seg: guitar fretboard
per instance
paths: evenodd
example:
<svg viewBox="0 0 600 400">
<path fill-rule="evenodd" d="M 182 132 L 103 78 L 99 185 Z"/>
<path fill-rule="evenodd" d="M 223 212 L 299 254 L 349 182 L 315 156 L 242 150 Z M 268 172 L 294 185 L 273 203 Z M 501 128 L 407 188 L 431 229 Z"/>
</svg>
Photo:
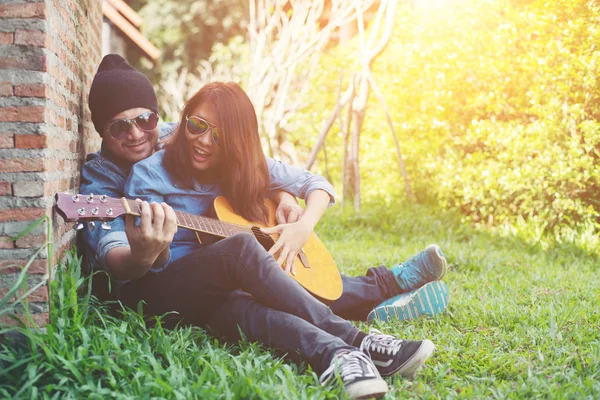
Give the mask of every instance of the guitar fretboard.
<svg viewBox="0 0 600 400">
<path fill-rule="evenodd" d="M 236 224 L 222 221 L 212 218 L 190 214 L 178 211 L 175 211 L 178 226 L 184 228 L 217 236 L 224 237 L 229 237 L 239 233 L 253 233 L 251 228 Z M 139 215 L 137 203 L 134 200 L 126 199 L 130 209 L 134 215 Z"/>
</svg>

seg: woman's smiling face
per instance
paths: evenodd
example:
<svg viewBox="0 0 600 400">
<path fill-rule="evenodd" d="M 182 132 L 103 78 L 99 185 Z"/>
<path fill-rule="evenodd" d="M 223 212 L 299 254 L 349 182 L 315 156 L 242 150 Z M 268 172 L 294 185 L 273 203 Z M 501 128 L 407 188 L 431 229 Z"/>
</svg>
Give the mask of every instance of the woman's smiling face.
<svg viewBox="0 0 600 400">
<path fill-rule="evenodd" d="M 187 127 L 188 122 L 186 121 L 185 135 L 187 143 L 189 146 L 189 153 L 191 165 L 195 172 L 203 174 L 207 172 L 212 173 L 216 173 L 223 159 L 222 148 L 216 144 L 213 138 L 213 129 L 220 129 L 217 125 L 218 117 L 214 106 L 209 101 L 199 105 L 191 111 L 188 117 L 197 117 L 209 123 L 210 127 L 205 133 L 199 134 L 192 134 Z"/>
</svg>

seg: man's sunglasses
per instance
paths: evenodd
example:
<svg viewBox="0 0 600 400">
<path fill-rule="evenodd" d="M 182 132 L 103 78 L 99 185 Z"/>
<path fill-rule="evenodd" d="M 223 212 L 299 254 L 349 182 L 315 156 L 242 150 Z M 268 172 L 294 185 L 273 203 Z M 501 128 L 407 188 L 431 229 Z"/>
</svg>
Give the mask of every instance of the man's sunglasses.
<svg viewBox="0 0 600 400">
<path fill-rule="evenodd" d="M 202 135 L 211 129 L 212 138 L 215 144 L 220 145 L 221 139 L 220 132 L 216 126 L 201 118 L 196 116 L 191 116 L 187 115 L 186 118 L 186 129 L 190 134 L 195 135 Z"/>
<path fill-rule="evenodd" d="M 115 140 L 123 140 L 131 131 L 132 127 L 134 124 L 140 129 L 144 131 L 151 131 L 157 127 L 158 121 L 158 115 L 153 112 L 146 112 L 133 118 L 118 119 L 111 122 L 106 130 Z"/>
</svg>

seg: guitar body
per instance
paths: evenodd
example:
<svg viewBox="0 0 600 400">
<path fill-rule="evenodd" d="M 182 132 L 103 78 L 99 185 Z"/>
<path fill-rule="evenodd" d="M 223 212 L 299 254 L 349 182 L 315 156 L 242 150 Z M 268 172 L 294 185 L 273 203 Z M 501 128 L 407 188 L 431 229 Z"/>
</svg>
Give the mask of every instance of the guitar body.
<svg viewBox="0 0 600 400">
<path fill-rule="evenodd" d="M 305 254 L 301 257 L 297 255 L 295 265 L 296 275 L 291 277 L 298 281 L 303 287 L 313 294 L 321 298 L 328 300 L 336 300 L 342 295 L 342 283 L 340 275 L 335 262 L 324 245 L 313 231 L 303 249 Z M 266 227 L 261 223 L 256 223 L 248 221 L 234 212 L 228 200 L 222 196 L 218 196 L 214 202 L 214 209 L 219 220 L 249 227 Z M 269 222 L 268 227 L 275 226 L 276 222 L 275 216 L 276 206 L 272 200 L 265 201 L 269 211 Z"/>
</svg>

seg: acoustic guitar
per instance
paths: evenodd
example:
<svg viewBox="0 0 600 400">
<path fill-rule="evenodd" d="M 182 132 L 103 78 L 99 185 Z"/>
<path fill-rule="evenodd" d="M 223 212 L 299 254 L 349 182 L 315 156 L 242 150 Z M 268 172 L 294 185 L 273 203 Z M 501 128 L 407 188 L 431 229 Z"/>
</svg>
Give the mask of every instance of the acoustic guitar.
<svg viewBox="0 0 600 400">
<path fill-rule="evenodd" d="M 259 227 L 270 227 L 276 225 L 275 215 L 276 205 L 271 200 L 267 200 L 266 204 L 269 211 L 269 224 L 265 224 L 250 222 L 234 212 L 230 203 L 224 196 L 218 196 L 213 203 L 217 218 L 196 215 L 175 211 L 178 227 L 188 229 L 200 233 L 208 234 L 218 238 L 226 238 L 239 233 L 251 233 L 266 250 L 270 249 L 274 243 L 275 235 L 271 236 L 261 232 Z M 296 280 L 308 291 L 325 300 L 335 300 L 341 296 L 342 290 L 342 284 L 341 277 L 334 261 L 325 246 L 313 231 L 301 252 L 296 259 L 296 275 L 291 277 Z M 101 229 L 110 229 L 110 225 L 105 222 L 126 214 L 140 216 L 137 203 L 133 200 L 122 198 L 118 199 L 105 196 L 86 195 L 82 194 L 56 193 L 56 211 L 68 222 L 76 222 L 76 229 L 84 228 L 82 222 L 89 221 L 90 229 L 94 229 L 96 225 L 94 221 L 102 221 Z"/>
</svg>

